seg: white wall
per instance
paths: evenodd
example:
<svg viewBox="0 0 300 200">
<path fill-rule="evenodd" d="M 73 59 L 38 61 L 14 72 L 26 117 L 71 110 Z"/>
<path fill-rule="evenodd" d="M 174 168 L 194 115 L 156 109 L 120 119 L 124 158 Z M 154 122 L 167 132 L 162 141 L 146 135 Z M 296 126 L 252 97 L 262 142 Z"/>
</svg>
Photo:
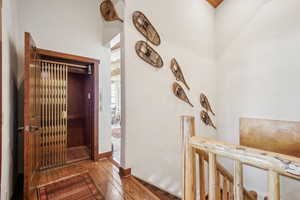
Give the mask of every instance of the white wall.
<svg viewBox="0 0 300 200">
<path fill-rule="evenodd" d="M 110 100 L 110 52 L 109 43 L 105 44 L 102 42 L 103 36 L 103 21 L 99 11 L 99 0 L 91 0 L 87 1 L 83 0 L 53 0 L 49 1 L 29 0 L 22 0 L 20 7 L 20 16 L 22 27 L 22 32 L 26 31 L 31 33 L 38 47 L 71 54 L 94 58 L 100 60 L 100 85 L 101 101 L 100 105 L 101 109 L 99 117 L 100 119 L 100 134 L 99 152 L 106 152 L 111 150 L 110 138 L 111 132 L 110 119 L 111 121 Z M 23 75 L 23 69 L 20 65 L 19 76 L 22 81 Z"/>
<path fill-rule="evenodd" d="M 180 115 L 196 115 L 197 135 L 214 137 L 216 133 L 213 129 L 200 124 L 199 114 L 200 110 L 199 96 L 201 92 L 206 92 L 214 108 L 216 99 L 216 86 L 214 58 L 214 18 L 215 10 L 204 0 L 193 0 L 189 1 L 175 0 L 153 1 L 130 0 L 126 1 L 124 30 L 125 50 L 122 55 L 123 62 L 122 71 L 122 87 L 123 103 L 122 134 L 126 134 L 123 139 L 126 139 L 125 154 L 126 158 L 121 161 L 123 166 L 132 168 L 134 175 L 176 195 L 180 194 L 181 173 L 180 168 Z M 135 43 L 139 40 L 144 40 L 143 36 L 136 30 L 132 22 L 132 13 L 136 10 L 141 10 L 149 18 L 160 34 L 162 43 L 159 47 L 153 46 L 161 55 L 165 63 L 163 69 L 156 69 L 141 60 L 135 53 Z M 187 93 L 195 107 L 193 108 L 177 99 L 172 93 L 171 86 L 175 79 L 169 67 L 172 57 L 176 57 L 192 90 Z"/>
<path fill-rule="evenodd" d="M 3 0 L 3 16 L 2 21 L 3 25 L 2 36 L 3 44 L 2 77 L 2 110 L 3 108 L 2 115 L 2 164 L 1 195 L 0 199 L 7 200 L 11 197 L 13 190 L 14 160 L 15 162 L 14 151 L 15 151 L 14 140 L 16 139 L 15 135 L 16 125 L 16 116 L 15 112 L 16 104 L 16 74 L 17 70 L 18 38 L 18 24 L 19 26 L 17 14 L 18 13 L 16 0 Z"/>
<path fill-rule="evenodd" d="M 300 50 L 300 27 L 299 23 L 300 13 L 299 14 L 300 1 L 290 0 L 245 0 L 241 1 L 235 0 L 227 0 L 216 10 L 216 60 L 218 79 L 217 112 L 218 128 L 218 135 L 219 139 L 232 143 L 239 143 L 239 117 L 247 117 L 262 118 L 284 120 L 300 120 L 298 109 L 300 105 L 300 96 L 298 93 L 300 82 L 299 76 L 300 72 L 299 64 L 300 60 L 299 54 Z M 256 190 L 260 195 L 264 195 L 267 190 L 266 174 L 258 170 L 251 169 L 247 169 L 245 173 L 245 179 L 247 188 Z M 299 183 L 294 183 L 285 179 L 282 182 L 282 192 L 281 199 L 299 199 Z"/>
</svg>

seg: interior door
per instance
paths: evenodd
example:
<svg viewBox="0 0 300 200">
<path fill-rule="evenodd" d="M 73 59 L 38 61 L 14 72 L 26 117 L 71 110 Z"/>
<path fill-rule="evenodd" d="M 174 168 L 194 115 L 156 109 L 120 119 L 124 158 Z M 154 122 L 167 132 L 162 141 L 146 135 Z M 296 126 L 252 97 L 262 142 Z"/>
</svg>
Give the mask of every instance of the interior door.
<svg viewBox="0 0 300 200">
<path fill-rule="evenodd" d="M 34 188 L 32 188 L 32 180 L 35 174 L 35 172 L 39 167 L 39 160 L 40 144 L 39 140 L 41 131 L 41 116 L 40 112 L 41 108 L 40 99 L 40 90 L 41 70 L 39 62 L 39 58 L 35 44 L 30 34 L 25 32 L 25 61 L 24 70 L 25 74 L 24 85 L 24 199 L 29 200 L 31 195 L 34 191 Z"/>
</svg>

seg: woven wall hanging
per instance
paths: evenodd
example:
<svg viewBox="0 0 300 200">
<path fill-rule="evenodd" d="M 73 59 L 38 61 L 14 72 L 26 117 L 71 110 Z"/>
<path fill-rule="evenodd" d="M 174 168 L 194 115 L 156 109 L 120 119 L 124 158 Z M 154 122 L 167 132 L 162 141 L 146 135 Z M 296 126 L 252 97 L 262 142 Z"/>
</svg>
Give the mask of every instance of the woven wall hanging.
<svg viewBox="0 0 300 200">
<path fill-rule="evenodd" d="M 201 111 L 200 116 L 201 120 L 205 125 L 213 127 L 215 129 L 217 129 L 213 122 L 212 121 L 209 115 L 206 111 L 202 110 L 204 111 Z"/>
<path fill-rule="evenodd" d="M 123 23 L 123 20 L 119 17 L 112 1 L 110 0 L 104 0 L 100 5 L 100 12 L 105 20 L 110 22 L 113 21 L 119 21 Z"/>
<path fill-rule="evenodd" d="M 178 63 L 174 57 L 171 61 L 171 65 L 170 68 L 174 75 L 177 81 L 179 81 L 183 83 L 188 90 L 190 90 L 190 88 L 186 82 L 182 71 Z"/>
<path fill-rule="evenodd" d="M 200 103 L 203 108 L 208 112 L 210 112 L 214 115 L 216 114 L 213 112 L 207 97 L 205 94 L 201 93 L 200 96 Z"/>
<path fill-rule="evenodd" d="M 174 82 L 173 85 L 173 92 L 176 97 L 177 97 L 181 100 L 187 103 L 192 107 L 194 107 L 193 104 L 192 105 L 186 94 L 183 88 L 176 82 Z"/>
<path fill-rule="evenodd" d="M 138 56 L 146 62 L 150 64 L 151 65 L 156 68 L 160 68 L 163 67 L 163 61 L 160 55 L 149 45 L 144 41 L 138 41 L 135 46 L 135 49 Z"/>
<path fill-rule="evenodd" d="M 137 30 L 149 41 L 153 44 L 157 46 L 160 45 L 161 42 L 160 37 L 158 33 L 154 27 L 151 23 L 143 13 L 139 11 L 135 11 L 132 17 L 133 23 Z"/>
</svg>

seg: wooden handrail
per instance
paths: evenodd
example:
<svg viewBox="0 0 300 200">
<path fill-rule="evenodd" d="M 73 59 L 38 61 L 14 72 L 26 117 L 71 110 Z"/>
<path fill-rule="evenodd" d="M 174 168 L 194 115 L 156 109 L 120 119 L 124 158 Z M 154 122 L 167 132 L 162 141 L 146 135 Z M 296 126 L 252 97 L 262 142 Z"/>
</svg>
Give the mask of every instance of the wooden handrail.
<svg viewBox="0 0 300 200">
<path fill-rule="evenodd" d="M 193 117 L 186 116 L 182 118 L 181 124 L 182 142 L 182 150 L 183 154 L 182 158 L 183 164 L 183 176 L 184 182 L 182 190 L 183 192 L 183 199 L 194 200 L 196 199 L 196 164 L 195 159 L 196 149 L 190 147 L 188 138 L 195 136 L 195 122 Z M 211 191 L 215 191 L 213 195 L 208 196 L 209 198 L 214 200 L 216 199 L 233 200 L 233 179 L 232 175 L 228 172 L 220 165 L 216 164 L 216 170 L 212 169 L 210 173 L 214 174 L 214 171 L 218 171 L 215 174 L 215 178 L 211 179 L 210 182 L 213 186 L 214 189 Z M 207 195 L 205 189 L 205 162 L 209 161 L 206 153 L 202 151 L 197 152 L 206 156 L 199 156 L 199 168 L 200 190 L 200 200 L 207 200 Z M 248 198 L 244 200 L 256 200 L 256 198 Z M 223 182 L 221 182 L 221 177 L 223 177 Z M 249 197 L 248 193 L 244 196 Z M 187 160 L 186 158 L 192 158 Z M 213 180 L 216 183 L 212 183 Z"/>
<path fill-rule="evenodd" d="M 272 152 L 265 151 L 238 145 L 229 144 L 215 140 L 195 136 L 189 139 L 189 144 L 194 148 L 199 149 L 204 151 L 209 152 L 225 157 L 242 162 L 244 164 L 270 171 L 270 170 L 278 173 L 285 176 L 299 180 L 300 180 L 300 160 L 299 158 L 281 154 Z"/>
<path fill-rule="evenodd" d="M 209 179 L 208 188 L 208 196 L 209 200 L 233 200 L 253 200 L 257 197 L 246 191 L 243 185 L 243 165 L 247 165 L 269 171 L 268 172 L 268 200 L 280 200 L 280 180 L 279 175 L 286 176 L 300 181 L 300 158 L 290 156 L 277 153 L 260 150 L 243 146 L 230 144 L 211 139 L 195 136 L 195 132 L 194 117 L 188 116 L 184 116 L 181 120 L 181 129 L 183 149 L 182 157 L 183 163 L 183 200 L 196 200 L 196 175 L 195 168 L 196 170 L 195 154 L 199 153 L 200 189 L 200 200 L 206 200 L 205 187 L 205 178 L 204 161 L 208 162 Z M 234 160 L 234 176 L 233 176 L 217 162 L 216 156 L 220 156 Z M 223 184 L 220 183 L 220 175 L 222 175 L 224 180 Z M 229 189 L 227 183 L 227 179 L 230 183 Z M 232 190 L 233 187 L 233 192 L 227 190 Z"/>
</svg>

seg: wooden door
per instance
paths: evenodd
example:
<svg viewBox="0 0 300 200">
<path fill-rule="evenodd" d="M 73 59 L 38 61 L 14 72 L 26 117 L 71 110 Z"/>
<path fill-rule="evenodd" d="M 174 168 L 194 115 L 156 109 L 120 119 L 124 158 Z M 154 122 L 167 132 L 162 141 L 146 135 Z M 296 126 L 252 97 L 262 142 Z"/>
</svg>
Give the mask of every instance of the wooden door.
<svg viewBox="0 0 300 200">
<path fill-rule="evenodd" d="M 41 70 L 39 62 L 39 56 L 34 41 L 29 33 L 25 33 L 25 61 L 24 70 L 25 74 L 24 83 L 24 199 L 29 200 L 31 193 L 34 192 L 34 188 L 31 187 L 33 178 L 35 174 L 35 171 L 39 168 L 40 144 L 39 140 L 41 131 L 41 116 L 40 112 L 41 108 L 40 99 L 40 90 Z"/>
</svg>

